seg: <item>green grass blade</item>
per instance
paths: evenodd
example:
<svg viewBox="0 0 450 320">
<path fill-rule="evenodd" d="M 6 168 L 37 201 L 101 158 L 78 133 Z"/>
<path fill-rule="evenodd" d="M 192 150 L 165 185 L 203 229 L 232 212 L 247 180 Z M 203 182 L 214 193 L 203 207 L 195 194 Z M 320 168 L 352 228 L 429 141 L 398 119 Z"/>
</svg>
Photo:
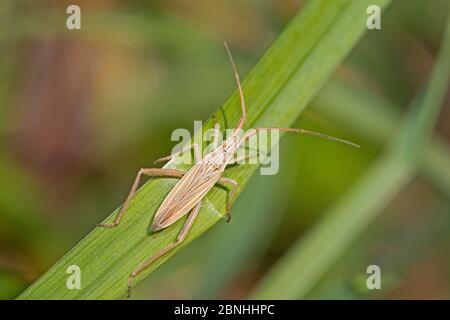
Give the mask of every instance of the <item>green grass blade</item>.
<svg viewBox="0 0 450 320">
<path fill-rule="evenodd" d="M 340 124 L 343 127 L 351 129 L 359 136 L 364 137 L 378 144 L 383 143 L 391 137 L 395 132 L 400 116 L 399 112 L 400 108 L 375 95 L 368 90 L 362 89 L 355 90 L 354 88 L 339 81 L 331 81 L 312 102 L 312 109 Z M 421 173 L 427 180 L 441 191 L 445 195 L 450 198 L 450 151 L 443 139 L 437 134 L 435 134 L 431 143 L 427 144 L 421 169 Z"/>
<path fill-rule="evenodd" d="M 347 0 L 318 0 L 309 2 L 286 28 L 245 79 L 244 86 L 248 107 L 248 119 L 247 128 L 266 125 L 277 126 L 289 126 L 300 114 L 336 68 L 354 46 L 366 29 L 366 7 L 371 4 L 377 4 L 383 7 L 388 4 L 389 0 L 363 0 L 359 1 Z M 163 199 L 176 182 L 172 179 L 153 179 L 144 185 L 135 196 L 121 225 L 114 230 L 95 229 L 21 295 L 19 299 L 111 299 L 123 297 L 126 292 L 128 274 L 143 260 L 175 240 L 184 220 L 178 222 L 163 231 L 149 235 L 148 227 L 153 215 Z M 222 218 L 225 212 L 226 192 L 215 188 L 207 197 L 203 207 L 187 238 L 181 246 L 167 254 L 136 278 L 136 284 L 190 242 L 202 234 Z M 240 116 L 240 109 L 238 97 L 236 93 L 217 112 L 217 118 L 227 127 L 234 126 Z M 68 290 L 66 286 L 66 268 L 71 265 L 79 265 L 82 273 L 82 290 Z M 240 185 L 239 193 L 256 169 L 256 166 L 242 166 L 228 170 L 226 175 L 238 181 Z M 106 220 L 111 222 L 115 212 Z M 212 120 L 205 125 L 210 128 Z"/>
<path fill-rule="evenodd" d="M 350 245 L 373 220 L 377 215 L 415 175 L 420 165 L 426 142 L 431 134 L 437 115 L 447 88 L 450 71 L 450 19 L 448 19 L 445 37 L 428 86 L 424 96 L 416 99 L 406 117 L 397 135 L 389 144 L 386 151 L 370 170 L 366 173 L 342 199 L 332 206 L 318 226 L 304 238 L 295 243 L 289 251 L 273 268 L 260 283 L 253 293 L 252 298 L 262 299 L 269 298 L 304 298 Z"/>
</svg>

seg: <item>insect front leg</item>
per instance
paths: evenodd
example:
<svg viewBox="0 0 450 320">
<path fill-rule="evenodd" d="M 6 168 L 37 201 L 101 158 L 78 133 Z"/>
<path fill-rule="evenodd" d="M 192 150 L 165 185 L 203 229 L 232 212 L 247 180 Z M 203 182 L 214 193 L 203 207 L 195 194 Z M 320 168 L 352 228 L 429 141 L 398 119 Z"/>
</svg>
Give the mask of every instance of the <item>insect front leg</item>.
<svg viewBox="0 0 450 320">
<path fill-rule="evenodd" d="M 218 183 L 229 187 L 229 195 L 226 206 L 227 214 L 226 222 L 229 222 L 231 219 L 231 205 L 233 201 L 238 187 L 238 183 L 234 180 L 229 178 L 221 177 L 218 181 Z"/>
<path fill-rule="evenodd" d="M 202 204 L 201 200 L 192 210 L 187 219 L 183 227 L 178 236 L 176 241 L 170 244 L 166 247 L 162 249 L 140 264 L 130 275 L 128 279 L 128 291 L 127 296 L 130 297 L 131 293 L 132 283 L 133 285 L 133 279 L 137 276 L 147 268 L 159 258 L 167 253 L 184 241 L 188 233 L 199 213 Z"/>
<path fill-rule="evenodd" d="M 236 157 L 236 158 L 228 163 L 228 165 L 242 164 L 241 163 L 242 161 L 246 161 L 246 160 L 258 158 L 258 154 L 254 155 L 244 155 Z"/>
<path fill-rule="evenodd" d="M 196 163 L 202 159 L 200 148 L 198 144 L 194 143 L 190 144 L 185 147 L 180 151 L 168 156 L 164 157 L 158 159 L 153 162 L 155 164 L 161 162 L 168 161 L 174 158 L 175 156 L 180 155 L 191 149 L 195 150 L 194 151 L 194 157 L 195 163 Z"/>
<path fill-rule="evenodd" d="M 130 202 L 138 187 L 142 175 L 149 176 L 170 177 L 181 178 L 185 173 L 184 171 L 173 169 L 151 168 L 141 168 L 138 172 L 134 182 L 130 191 L 119 213 L 116 217 L 113 223 L 106 223 L 98 224 L 97 227 L 101 227 L 110 228 L 116 227 L 120 222 L 123 217 L 125 212 L 128 207 Z"/>
</svg>

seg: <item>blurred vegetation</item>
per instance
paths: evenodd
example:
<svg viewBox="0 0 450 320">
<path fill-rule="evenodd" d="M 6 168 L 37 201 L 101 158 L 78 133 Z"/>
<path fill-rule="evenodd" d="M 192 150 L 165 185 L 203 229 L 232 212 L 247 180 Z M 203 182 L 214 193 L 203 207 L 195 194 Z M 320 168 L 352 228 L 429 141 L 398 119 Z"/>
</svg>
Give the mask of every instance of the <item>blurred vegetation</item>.
<svg viewBox="0 0 450 320">
<path fill-rule="evenodd" d="M 173 145 L 169 137 L 174 128 L 192 128 L 192 119 L 206 119 L 235 88 L 214 21 L 221 22 L 243 78 L 270 44 L 303 5 L 303 1 L 288 0 L 246 1 L 77 1 L 82 8 L 82 31 L 69 31 L 64 28 L 68 1 L 6 0 L 0 6 L 0 165 L 3 177 L 0 181 L 0 298 L 14 298 L 51 266 L 121 203 L 138 168 L 151 165 L 153 160 L 169 153 Z M 323 230 L 324 214 L 349 195 L 395 137 L 401 118 L 409 112 L 412 100 L 427 85 L 444 32 L 448 0 L 397 0 L 383 13 L 382 30 L 368 31 L 328 84 L 293 125 L 352 138 L 364 147 L 357 152 L 309 137 L 285 136 L 280 146 L 282 156 L 279 175 L 272 177 L 255 175 L 233 208 L 234 220 L 229 224 L 220 223 L 176 255 L 134 290 L 135 298 L 244 298 L 249 296 L 280 261 L 317 230 Z M 376 212 L 380 214 L 364 231 L 354 235 L 349 246 L 339 254 L 302 297 L 317 298 L 450 298 L 449 211 L 450 179 L 448 142 L 450 131 L 448 95 L 441 108 L 433 141 L 427 144 L 420 175 L 407 184 Z M 381 265 L 384 289 L 375 292 L 365 289 L 366 269 L 369 264 Z M 327 237 L 333 239 L 333 226 L 327 228 Z"/>
</svg>

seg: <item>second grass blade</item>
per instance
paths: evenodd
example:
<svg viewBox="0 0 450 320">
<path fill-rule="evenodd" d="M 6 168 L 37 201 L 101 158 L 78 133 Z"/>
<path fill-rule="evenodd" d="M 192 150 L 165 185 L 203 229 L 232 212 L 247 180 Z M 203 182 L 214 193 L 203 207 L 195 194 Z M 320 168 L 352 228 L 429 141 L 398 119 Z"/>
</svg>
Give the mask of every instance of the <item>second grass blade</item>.
<svg viewBox="0 0 450 320">
<path fill-rule="evenodd" d="M 397 134 L 388 145 L 386 151 L 370 170 L 362 177 L 342 199 L 333 205 L 318 226 L 304 238 L 295 243 L 289 251 L 270 271 L 254 291 L 252 297 L 259 299 L 275 298 L 282 299 L 292 299 L 305 298 L 309 292 L 329 269 L 377 215 L 417 173 L 446 91 L 450 72 L 450 19 L 447 17 L 447 26 L 444 41 L 434 67 L 432 76 L 424 95 L 418 95 Z"/>
</svg>

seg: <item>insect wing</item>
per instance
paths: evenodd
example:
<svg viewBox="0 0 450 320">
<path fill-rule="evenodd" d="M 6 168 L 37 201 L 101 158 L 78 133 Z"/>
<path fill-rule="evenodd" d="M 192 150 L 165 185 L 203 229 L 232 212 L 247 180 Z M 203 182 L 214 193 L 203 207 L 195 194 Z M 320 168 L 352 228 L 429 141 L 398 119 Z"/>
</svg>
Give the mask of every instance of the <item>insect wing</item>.
<svg viewBox="0 0 450 320">
<path fill-rule="evenodd" d="M 159 208 L 155 216 L 152 226 L 152 230 L 155 231 L 168 227 L 186 214 L 201 200 L 214 185 L 221 176 L 221 172 L 219 172 L 212 166 L 205 163 L 198 163 L 188 171 L 169 193 Z"/>
</svg>

